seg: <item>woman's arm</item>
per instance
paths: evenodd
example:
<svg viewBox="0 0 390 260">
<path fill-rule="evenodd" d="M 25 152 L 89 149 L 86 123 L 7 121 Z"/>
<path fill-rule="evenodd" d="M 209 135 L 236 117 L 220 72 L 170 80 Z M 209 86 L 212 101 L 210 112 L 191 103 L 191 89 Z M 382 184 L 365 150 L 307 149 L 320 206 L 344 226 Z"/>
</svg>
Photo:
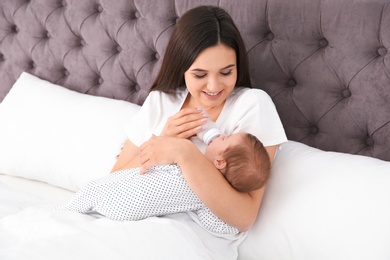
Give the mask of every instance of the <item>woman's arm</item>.
<svg viewBox="0 0 390 260">
<path fill-rule="evenodd" d="M 139 167 L 141 166 L 139 158 L 139 148 L 135 145 L 129 140 L 127 140 L 123 146 L 123 147 L 111 172 L 132 168 Z"/>
<path fill-rule="evenodd" d="M 164 137 L 153 137 L 140 147 L 142 168 L 144 170 L 154 165 L 173 163 L 177 163 L 182 169 L 183 175 L 191 188 L 204 203 L 219 217 L 226 222 L 242 231 L 248 230 L 255 221 L 264 193 L 264 188 L 248 193 L 242 193 L 237 191 L 226 181 L 224 177 L 214 166 L 198 149 L 195 145 L 188 140 L 184 139 Z M 266 148 L 270 155 L 272 159 L 276 150 L 276 146 Z"/>
<path fill-rule="evenodd" d="M 163 129 L 161 133 L 162 136 L 168 136 L 184 138 L 188 138 L 194 135 L 200 131 L 200 127 L 205 124 L 205 116 L 200 109 L 196 108 L 187 108 L 179 111 L 179 112 L 168 118 Z M 124 145 L 111 172 L 137 167 L 141 166 L 139 162 L 139 148 L 133 143 L 129 140 L 127 140 Z"/>
</svg>

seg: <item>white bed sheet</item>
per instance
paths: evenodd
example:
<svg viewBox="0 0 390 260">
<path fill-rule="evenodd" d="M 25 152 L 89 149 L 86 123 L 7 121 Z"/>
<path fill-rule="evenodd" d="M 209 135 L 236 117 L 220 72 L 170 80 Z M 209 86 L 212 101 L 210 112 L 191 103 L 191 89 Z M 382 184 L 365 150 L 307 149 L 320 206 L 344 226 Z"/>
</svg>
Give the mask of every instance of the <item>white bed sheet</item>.
<svg viewBox="0 0 390 260">
<path fill-rule="evenodd" d="M 58 187 L 50 185 L 46 183 L 41 182 L 18 177 L 5 175 L 0 173 L 0 182 L 1 182 L 14 189 L 17 191 L 23 192 L 37 197 L 43 200 L 54 203 L 64 203 L 70 199 L 74 192 Z"/>
<path fill-rule="evenodd" d="M 75 212 L 54 210 L 52 206 L 66 201 L 71 196 L 72 192 L 43 183 L 1 175 L 0 180 L 0 260 L 17 260 L 54 259 L 58 260 L 111 259 L 121 260 L 130 259 L 168 259 L 173 260 L 178 259 L 237 259 L 236 241 L 225 239 L 219 239 L 204 231 L 185 213 L 167 217 L 157 217 L 135 222 L 125 222 L 113 221 L 100 216 L 80 214 Z"/>
</svg>

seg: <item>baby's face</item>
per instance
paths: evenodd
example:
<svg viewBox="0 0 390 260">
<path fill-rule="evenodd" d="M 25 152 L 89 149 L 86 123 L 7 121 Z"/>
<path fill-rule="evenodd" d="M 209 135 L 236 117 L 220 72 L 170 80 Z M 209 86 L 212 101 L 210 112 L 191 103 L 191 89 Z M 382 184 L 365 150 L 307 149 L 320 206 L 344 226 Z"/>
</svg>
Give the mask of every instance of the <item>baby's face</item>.
<svg viewBox="0 0 390 260">
<path fill-rule="evenodd" d="M 242 133 L 238 133 L 230 135 L 222 134 L 218 137 L 213 140 L 207 147 L 205 152 L 205 156 L 209 159 L 213 161 L 215 159 L 219 156 L 223 154 L 226 149 L 230 146 L 234 146 L 240 143 L 244 134 Z"/>
</svg>

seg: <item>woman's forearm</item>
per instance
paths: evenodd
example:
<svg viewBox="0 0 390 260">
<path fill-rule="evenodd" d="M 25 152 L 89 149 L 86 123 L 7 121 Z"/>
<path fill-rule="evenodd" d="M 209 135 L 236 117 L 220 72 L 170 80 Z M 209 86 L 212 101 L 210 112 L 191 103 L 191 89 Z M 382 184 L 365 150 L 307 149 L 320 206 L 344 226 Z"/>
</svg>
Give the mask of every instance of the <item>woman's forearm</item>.
<svg viewBox="0 0 390 260">
<path fill-rule="evenodd" d="M 247 231 L 255 221 L 263 195 L 264 189 L 259 190 L 249 193 L 242 193 L 237 191 L 228 183 L 224 177 L 204 155 L 190 142 L 181 146 L 180 153 L 178 153 L 176 163 L 181 167 L 184 177 L 195 194 L 220 218 L 226 222 L 242 231 Z"/>
<path fill-rule="evenodd" d="M 138 167 L 140 166 L 139 155 L 139 148 L 130 141 L 128 139 L 123 146 L 123 147 L 118 157 L 116 162 L 111 171 L 112 172 L 113 172 L 126 169 Z"/>
<path fill-rule="evenodd" d="M 171 137 L 159 137 L 153 136 L 140 147 L 141 172 L 145 172 L 150 166 L 175 163 L 179 165 L 186 180 L 191 188 L 195 193 L 216 215 L 227 223 L 237 228 L 242 231 L 248 230 L 256 219 L 257 215 L 264 192 L 264 188 L 248 193 L 242 193 L 235 190 L 226 180 L 220 171 L 216 169 L 212 162 L 208 160 L 190 140 Z M 266 148 L 271 158 L 274 157 L 276 146 Z"/>
</svg>

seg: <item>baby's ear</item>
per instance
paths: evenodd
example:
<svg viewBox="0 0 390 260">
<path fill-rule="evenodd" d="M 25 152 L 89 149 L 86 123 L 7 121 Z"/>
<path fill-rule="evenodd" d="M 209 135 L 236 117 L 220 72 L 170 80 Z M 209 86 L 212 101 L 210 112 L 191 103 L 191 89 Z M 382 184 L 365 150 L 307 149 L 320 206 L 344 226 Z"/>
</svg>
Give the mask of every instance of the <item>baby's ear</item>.
<svg viewBox="0 0 390 260">
<path fill-rule="evenodd" d="M 218 158 L 213 161 L 216 168 L 223 172 L 223 173 L 225 172 L 226 164 L 227 164 L 226 160 L 221 157 L 219 158 Z"/>
</svg>

